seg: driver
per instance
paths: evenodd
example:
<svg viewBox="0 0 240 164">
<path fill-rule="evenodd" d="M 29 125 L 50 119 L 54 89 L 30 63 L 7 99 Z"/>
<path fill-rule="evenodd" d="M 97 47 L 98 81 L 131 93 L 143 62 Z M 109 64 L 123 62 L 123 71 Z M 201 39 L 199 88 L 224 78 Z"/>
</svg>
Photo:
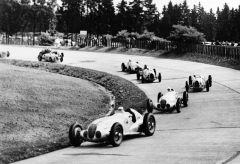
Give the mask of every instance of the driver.
<svg viewBox="0 0 240 164">
<path fill-rule="evenodd" d="M 123 107 L 118 107 L 117 109 L 113 107 L 115 106 L 112 105 L 110 111 L 105 115 L 107 116 L 111 116 L 115 114 L 116 113 L 120 113 L 129 112 L 132 116 L 132 122 L 135 123 L 136 121 L 136 117 L 133 111 L 129 108 L 125 111 Z"/>
<path fill-rule="evenodd" d="M 168 87 L 167 90 L 169 92 L 174 91 L 174 89 L 170 87 Z"/>
</svg>

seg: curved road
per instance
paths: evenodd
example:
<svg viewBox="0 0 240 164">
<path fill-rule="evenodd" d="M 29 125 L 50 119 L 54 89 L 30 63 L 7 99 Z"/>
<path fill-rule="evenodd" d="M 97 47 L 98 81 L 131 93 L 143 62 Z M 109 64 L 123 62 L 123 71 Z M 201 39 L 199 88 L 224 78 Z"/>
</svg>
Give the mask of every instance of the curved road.
<svg viewBox="0 0 240 164">
<path fill-rule="evenodd" d="M 110 73 L 124 78 L 132 82 L 145 92 L 149 98 L 156 102 L 158 92 L 166 92 L 166 88 L 169 86 L 182 94 L 184 90 L 185 82 L 190 74 L 201 74 L 205 76 L 212 75 L 213 79 L 213 85 L 209 92 L 189 92 L 189 106 L 186 108 L 182 108 L 182 112 L 178 114 L 174 112 L 170 114 L 164 114 L 155 110 L 154 112 L 157 122 L 156 132 L 152 137 L 138 136 L 128 138 L 124 140 L 120 147 L 114 148 L 106 143 L 98 144 L 86 142 L 77 148 L 71 147 L 26 160 L 15 162 L 19 164 L 32 163 L 38 164 L 47 163 L 53 164 L 66 163 L 94 163 L 118 164 L 126 163 L 143 164 L 147 163 L 170 164 L 202 164 L 225 163 L 233 163 L 239 158 L 240 144 L 240 72 L 232 69 L 192 62 L 166 59 L 160 59 L 152 57 L 140 56 L 134 56 L 118 54 L 85 52 L 77 51 L 64 51 L 65 56 L 63 64 L 65 64 L 98 70 Z M 130 59 L 135 60 L 150 67 L 156 68 L 157 72 L 161 72 L 162 76 L 162 82 L 142 84 L 136 78 L 135 74 L 130 75 L 120 71 L 120 64 Z M 10 58 L 15 59 L 28 60 L 37 61 L 37 55 L 41 49 L 37 48 L 13 47 L 0 45 L 1 50 L 9 50 L 11 54 Z"/>
</svg>

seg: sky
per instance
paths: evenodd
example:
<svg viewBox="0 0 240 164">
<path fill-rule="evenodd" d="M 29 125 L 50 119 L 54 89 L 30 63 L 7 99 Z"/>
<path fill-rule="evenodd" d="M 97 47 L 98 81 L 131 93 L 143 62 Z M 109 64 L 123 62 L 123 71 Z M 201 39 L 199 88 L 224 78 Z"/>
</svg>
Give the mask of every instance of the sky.
<svg viewBox="0 0 240 164">
<path fill-rule="evenodd" d="M 187 3 L 190 9 L 192 9 L 194 5 L 198 5 L 200 1 L 201 4 L 204 8 L 206 12 L 209 12 L 211 7 L 213 10 L 213 12 L 215 12 L 217 11 L 217 7 L 219 7 L 221 11 L 226 1 L 231 10 L 232 8 L 237 9 L 240 4 L 240 0 L 187 0 Z M 153 0 L 153 3 L 157 5 L 156 6 L 159 12 L 162 12 L 163 6 L 165 5 L 167 6 L 170 1 L 170 0 L 157 0 Z M 173 5 L 182 3 L 185 0 L 171 0 Z M 122 1 L 120 0 L 113 0 L 115 5 Z M 125 0 L 128 1 L 133 1 L 131 0 Z"/>
</svg>

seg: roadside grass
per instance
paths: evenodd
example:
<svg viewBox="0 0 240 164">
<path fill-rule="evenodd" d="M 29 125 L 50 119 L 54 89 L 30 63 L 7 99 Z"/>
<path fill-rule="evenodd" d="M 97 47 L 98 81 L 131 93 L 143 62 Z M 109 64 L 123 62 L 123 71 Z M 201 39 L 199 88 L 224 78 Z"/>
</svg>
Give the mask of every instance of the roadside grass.
<svg viewBox="0 0 240 164">
<path fill-rule="evenodd" d="M 68 135 L 69 126 L 76 121 L 81 123 L 85 128 L 91 121 L 99 117 L 99 114 L 106 113 L 108 109 L 110 95 L 116 96 L 116 106 L 122 106 L 126 108 L 130 107 L 135 109 L 142 113 L 146 110 L 146 103 L 147 95 L 136 86 L 130 82 L 122 78 L 102 72 L 93 70 L 52 63 L 36 62 L 2 59 L 0 59 L 1 70 L 0 71 L 0 100 L 1 98 L 0 111 L 1 118 L 0 125 L 0 163 L 9 163 L 35 156 L 66 147 L 70 146 Z"/>
<path fill-rule="evenodd" d="M 240 60 L 232 59 L 234 58 L 229 58 L 218 56 L 205 55 L 196 53 L 177 53 L 176 51 L 172 51 L 168 52 L 163 50 L 150 50 L 144 49 L 130 48 L 120 47 L 122 48 L 106 47 L 99 48 L 95 47 L 88 47 L 80 48 L 73 47 L 69 48 L 66 48 L 72 50 L 87 51 L 100 52 L 109 53 L 113 53 L 130 55 L 149 56 L 160 58 L 169 59 L 173 59 L 189 61 L 197 62 L 214 65 L 233 69 L 240 70 Z M 62 49 L 67 49 L 65 48 L 59 48 Z"/>
</svg>

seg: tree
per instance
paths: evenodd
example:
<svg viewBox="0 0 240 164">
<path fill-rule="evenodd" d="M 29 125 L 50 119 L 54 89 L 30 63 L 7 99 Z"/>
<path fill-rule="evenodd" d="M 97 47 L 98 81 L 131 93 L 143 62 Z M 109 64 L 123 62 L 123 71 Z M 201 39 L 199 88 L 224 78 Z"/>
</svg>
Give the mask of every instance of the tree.
<svg viewBox="0 0 240 164">
<path fill-rule="evenodd" d="M 132 27 L 131 31 L 138 32 L 138 33 L 142 33 L 144 31 L 144 27 L 143 25 L 144 21 L 144 17 L 143 2 L 142 0 L 133 0 L 133 1 L 129 3 L 130 7 L 130 18 L 128 18 L 132 20 L 130 26 L 131 27 Z"/>
<path fill-rule="evenodd" d="M 173 27 L 175 30 L 171 32 L 170 37 L 169 35 L 168 39 L 175 42 L 192 43 L 200 43 L 206 40 L 205 39 L 205 38 L 203 33 L 198 32 L 195 28 L 190 26 L 190 27 L 179 25 L 173 25 Z"/>
</svg>

